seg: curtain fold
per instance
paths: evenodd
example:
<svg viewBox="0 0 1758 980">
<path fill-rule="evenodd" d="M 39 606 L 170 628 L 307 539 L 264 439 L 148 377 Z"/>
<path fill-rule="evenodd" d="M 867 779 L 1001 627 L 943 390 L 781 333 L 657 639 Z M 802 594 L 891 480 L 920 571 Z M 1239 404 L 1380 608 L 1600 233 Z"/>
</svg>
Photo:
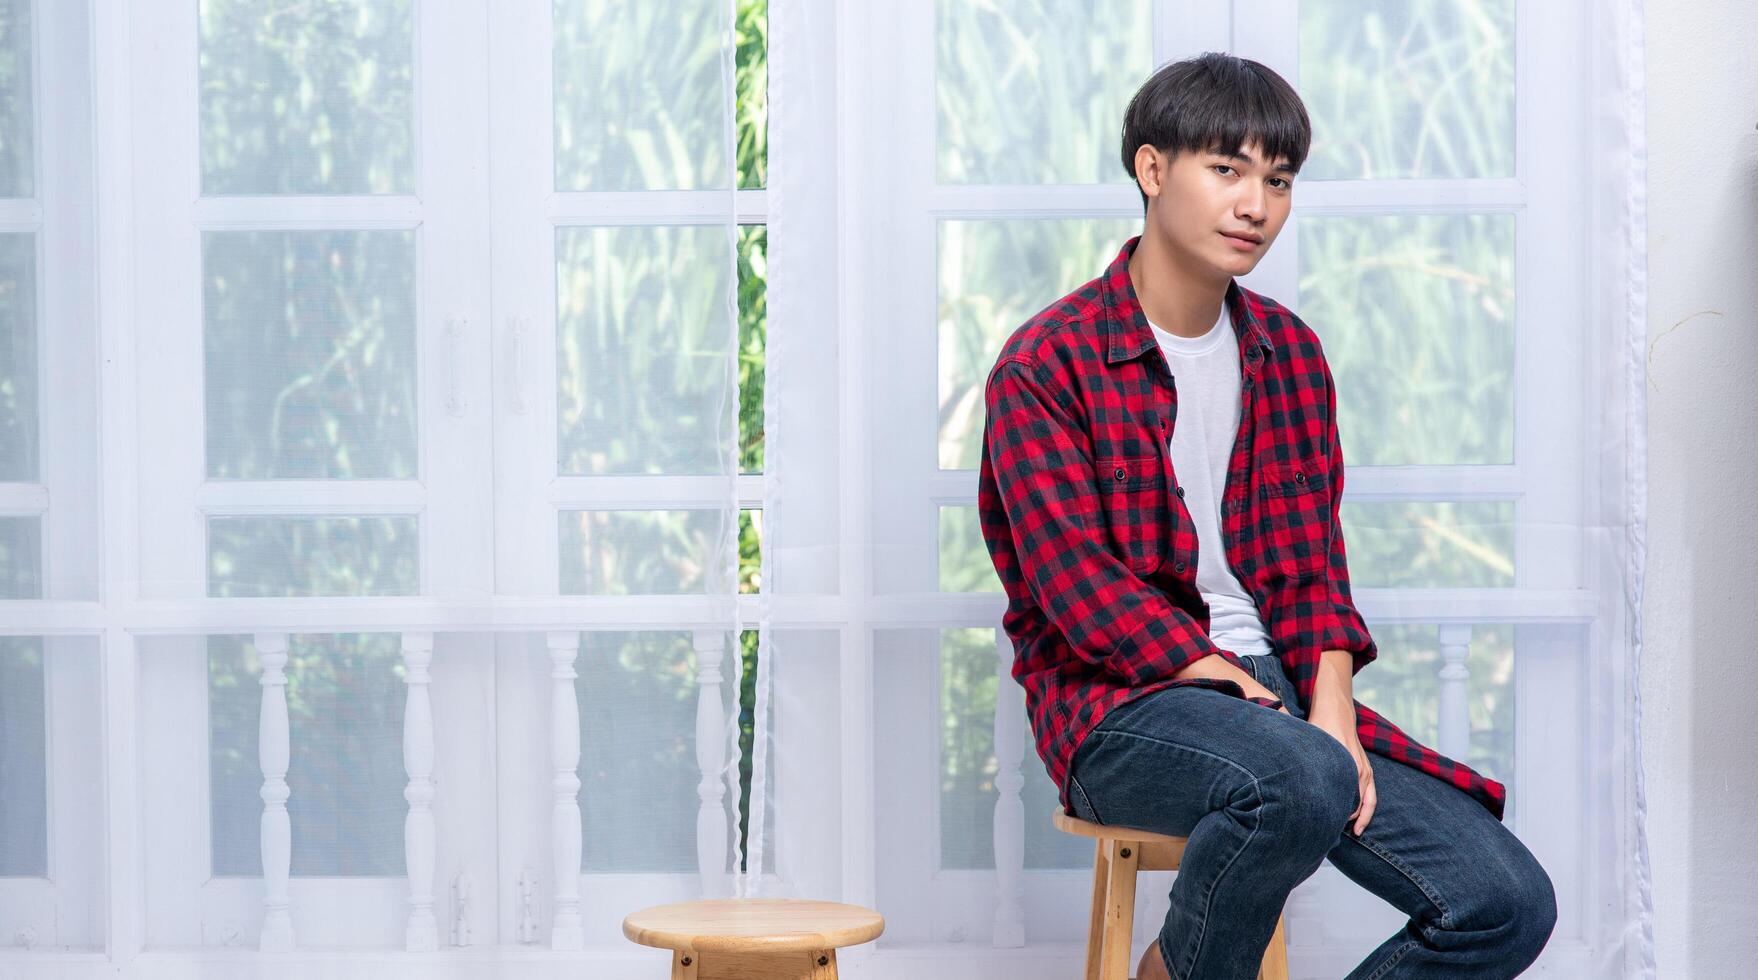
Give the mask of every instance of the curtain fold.
<svg viewBox="0 0 1758 980">
<path fill-rule="evenodd" d="M 1644 578 L 1647 561 L 1648 464 L 1646 391 L 1647 341 L 1647 208 L 1645 0 L 1628 0 L 1610 6 L 1598 39 L 1615 52 L 1615 81 L 1606 83 L 1606 110 L 1617 123 L 1605 127 L 1613 134 L 1608 159 L 1615 162 L 1605 199 L 1619 202 L 1619 235 L 1605 237 L 1606 259 L 1602 288 L 1616 296 L 1621 283 L 1624 343 L 1620 346 L 1624 433 L 1623 565 L 1629 628 L 1624 641 L 1627 660 L 1623 682 L 1629 726 L 1621 728 L 1619 770 L 1629 775 L 1627 839 L 1618 861 L 1627 879 L 1618 938 L 1604 964 L 1606 974 L 1648 978 L 1656 975 L 1652 868 L 1648 843 L 1642 731 L 1641 675 Z"/>
</svg>

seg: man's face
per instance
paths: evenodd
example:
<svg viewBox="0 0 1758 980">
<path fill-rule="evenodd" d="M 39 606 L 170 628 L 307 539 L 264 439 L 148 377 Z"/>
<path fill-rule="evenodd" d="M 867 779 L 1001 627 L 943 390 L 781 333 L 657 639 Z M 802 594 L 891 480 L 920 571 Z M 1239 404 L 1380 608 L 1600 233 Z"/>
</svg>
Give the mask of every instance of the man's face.
<svg viewBox="0 0 1758 980">
<path fill-rule="evenodd" d="M 1222 279 L 1249 273 L 1260 261 L 1280 231 L 1290 212 L 1294 174 L 1284 168 L 1287 159 L 1267 160 L 1259 144 L 1252 143 L 1236 151 L 1181 152 L 1173 159 L 1150 146 L 1139 147 L 1136 159 L 1138 181 L 1150 200 L 1148 229 L 1169 245 L 1176 265 L 1195 275 Z"/>
</svg>

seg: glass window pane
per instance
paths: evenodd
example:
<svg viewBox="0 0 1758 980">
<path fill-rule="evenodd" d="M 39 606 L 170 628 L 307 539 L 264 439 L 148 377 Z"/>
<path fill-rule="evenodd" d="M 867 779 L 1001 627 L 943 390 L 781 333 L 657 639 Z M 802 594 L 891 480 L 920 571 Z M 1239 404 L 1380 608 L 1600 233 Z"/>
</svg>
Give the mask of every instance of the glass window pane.
<svg viewBox="0 0 1758 980">
<path fill-rule="evenodd" d="M 0 481 L 36 481 L 39 477 L 39 366 L 36 290 L 36 237 L 30 233 L 0 234 Z"/>
<path fill-rule="evenodd" d="M 937 118 L 937 175 L 939 182 L 972 184 L 1133 183 L 1122 163 L 1119 139 L 1126 105 L 1153 69 L 1153 7 L 1145 0 L 1000 0 L 984 3 L 937 0 L 935 86 Z"/>
<path fill-rule="evenodd" d="M 32 34 L 32 0 L 6 0 L 0 3 L 0 197 L 29 198 L 36 194 L 34 158 L 35 149 Z"/>
<path fill-rule="evenodd" d="M 777 773 L 773 732 L 765 738 L 764 825 L 762 835 L 753 835 L 750 826 L 753 809 L 751 794 L 754 777 L 753 764 L 755 757 L 755 685 L 759 655 L 759 630 L 744 630 L 739 635 L 741 661 L 739 679 L 738 710 L 740 735 L 738 741 L 739 779 L 738 821 L 738 853 L 746 856 L 738 860 L 738 870 L 745 871 L 749 866 L 748 856 L 758 845 L 757 836 L 762 837 L 764 873 L 773 872 L 775 859 L 775 786 Z M 791 648 L 798 631 L 787 631 L 790 637 L 785 641 L 778 636 L 784 631 L 771 630 L 765 653 L 771 660 L 770 689 L 776 691 L 776 650 Z M 774 725 L 774 701 L 770 700 L 766 725 Z"/>
<path fill-rule="evenodd" d="M 1002 592 L 1003 588 L 982 535 L 976 506 L 960 505 L 956 506 L 942 506 L 938 509 L 939 527 L 939 590 L 945 592 Z"/>
<path fill-rule="evenodd" d="M 1514 174 L 1515 105 L 1514 0 L 1303 0 L 1299 5 L 1299 86 L 1315 135 L 1301 179 L 1504 178 Z"/>
<path fill-rule="evenodd" d="M 1510 587 L 1514 586 L 1514 504 L 1510 501 L 1441 501 L 1355 502 L 1346 500 L 1339 509 L 1353 587 L 1407 588 L 1476 587 Z"/>
<path fill-rule="evenodd" d="M 1513 462 L 1514 382 L 1514 218 L 1510 213 L 1303 217 L 1299 222 L 1299 313 L 1322 338 L 1339 397 L 1338 422 L 1347 465 L 1454 464 L 1509 464 Z"/>
<path fill-rule="evenodd" d="M 1380 651 L 1379 657 L 1352 680 L 1355 699 L 1388 718 L 1417 742 L 1438 750 L 1441 660 L 1437 627 L 1423 623 L 1371 627 Z M 1514 626 L 1507 624 L 1474 624 L 1465 664 L 1470 675 L 1467 685 L 1470 749 L 1462 756 L 1452 756 L 1487 776 L 1513 786 L 1515 729 Z"/>
<path fill-rule="evenodd" d="M 331 0 L 309 4 L 265 4 L 244 0 L 200 0 L 200 149 L 203 194 L 406 194 L 414 192 L 413 10 L 410 0 Z"/>
<path fill-rule="evenodd" d="M 739 551 L 738 592 L 742 594 L 759 594 L 762 590 L 762 508 L 741 509 L 739 519 Z"/>
<path fill-rule="evenodd" d="M 938 340 L 939 466 L 944 469 L 975 469 L 979 466 L 984 418 L 982 387 L 1005 339 L 1026 320 L 1061 297 L 1102 274 L 1125 240 L 1141 232 L 1141 219 L 1082 219 L 992 219 L 942 221 L 938 227 Z"/>
<path fill-rule="evenodd" d="M 413 515 L 377 517 L 319 517 L 285 516 L 213 517 L 208 519 L 208 595 L 217 597 L 415 595 L 420 593 L 418 521 Z"/>
<path fill-rule="evenodd" d="M 760 189 L 766 186 L 768 94 L 767 87 L 767 64 L 768 0 L 737 0 L 736 44 L 737 100 L 737 157 L 740 188 Z"/>
<path fill-rule="evenodd" d="M 994 629 L 945 629 L 940 632 L 940 824 L 942 869 L 994 869 L 993 823 L 998 793 L 995 782 L 998 769 L 994 748 L 995 711 L 999 664 Z M 1025 817 L 1025 867 L 1043 869 L 1091 868 L 1092 842 L 1054 829 L 1048 817 L 1058 801 L 1057 791 L 1035 749 L 1029 719 L 1021 717 L 1025 738 L 1020 768 L 1025 782 L 1021 791 Z"/>
<path fill-rule="evenodd" d="M 763 470 L 765 441 L 764 395 L 766 371 L 767 229 L 763 224 L 740 227 L 739 252 L 739 423 L 740 473 L 760 474 Z"/>
<path fill-rule="evenodd" d="M 728 290 L 734 255 L 726 226 L 716 225 L 662 227 L 566 227 L 557 229 L 557 406 L 558 472 L 562 475 L 646 474 L 717 475 L 737 472 L 738 463 L 729 450 L 738 422 L 732 367 L 736 330 Z"/>
<path fill-rule="evenodd" d="M 722 527 L 726 511 L 709 509 L 684 510 L 580 510 L 560 512 L 560 594 L 624 595 L 722 593 L 731 590 L 729 585 L 711 586 L 708 576 L 715 573 L 714 544 L 731 531 Z"/>
<path fill-rule="evenodd" d="M 291 752 L 287 776 L 292 842 L 291 873 L 296 876 L 399 876 L 405 873 L 403 827 L 407 810 L 402 752 L 403 711 L 406 695 L 399 637 L 395 634 L 331 634 L 290 637 L 286 672 Z M 211 855 L 215 876 L 261 876 L 262 777 L 258 752 L 261 662 L 247 636 L 208 637 Z"/>
<path fill-rule="evenodd" d="M 207 476 L 217 479 L 414 478 L 417 474 L 415 241 L 413 231 L 216 231 L 203 233 L 204 326 Z"/>
<path fill-rule="evenodd" d="M 665 3 L 630 3 L 617 0 L 555 0 L 553 11 L 554 146 L 555 188 L 560 191 L 648 190 L 728 188 L 731 180 L 723 122 L 732 104 L 722 79 L 721 35 L 727 26 L 722 0 L 675 0 Z"/>
<path fill-rule="evenodd" d="M 34 599 L 43 597 L 43 577 L 41 527 L 41 519 L 36 517 L 0 517 L 0 599 Z"/>
<path fill-rule="evenodd" d="M 44 648 L 41 636 L 0 636 L 0 876 L 47 877 L 47 749 L 45 719 Z"/>
<path fill-rule="evenodd" d="M 696 755 L 697 667 L 691 632 L 586 631 L 581 634 L 576 686 L 581 723 L 580 803 L 585 832 L 581 870 L 588 872 L 697 872 L 696 832 L 701 774 Z M 736 713 L 737 646 L 731 633 L 720 634 L 723 707 Z M 730 818 L 740 790 L 736 781 L 722 780 L 723 800 Z M 737 828 L 729 824 L 728 868 L 738 859 L 732 847 Z"/>
</svg>

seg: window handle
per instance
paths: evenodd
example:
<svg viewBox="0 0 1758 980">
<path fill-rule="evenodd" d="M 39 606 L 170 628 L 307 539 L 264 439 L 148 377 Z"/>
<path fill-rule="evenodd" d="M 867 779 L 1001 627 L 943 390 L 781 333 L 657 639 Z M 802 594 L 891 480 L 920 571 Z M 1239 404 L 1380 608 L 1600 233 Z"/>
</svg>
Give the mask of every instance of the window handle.
<svg viewBox="0 0 1758 980">
<path fill-rule="evenodd" d="M 447 316 L 445 330 L 447 354 L 446 376 L 448 393 L 445 405 L 449 413 L 455 417 L 463 416 L 468 407 L 468 400 L 463 390 L 462 372 L 463 368 L 462 346 L 469 318 L 461 313 L 452 313 Z"/>
</svg>

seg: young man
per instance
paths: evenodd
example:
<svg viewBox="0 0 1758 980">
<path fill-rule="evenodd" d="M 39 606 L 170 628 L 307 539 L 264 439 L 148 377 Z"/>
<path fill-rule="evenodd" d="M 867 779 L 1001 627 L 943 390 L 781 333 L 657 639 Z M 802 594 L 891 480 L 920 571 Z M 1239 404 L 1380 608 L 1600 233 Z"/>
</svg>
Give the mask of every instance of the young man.
<svg viewBox="0 0 1758 980">
<path fill-rule="evenodd" d="M 1344 478 L 1333 384 L 1317 334 L 1286 307 L 1237 283 L 1269 250 L 1290 212 L 1294 179 L 1311 141 L 1302 100 L 1282 78 L 1260 63 L 1212 52 L 1161 68 L 1130 101 L 1123 127 L 1122 163 L 1141 189 L 1146 222 L 1101 275 L 1038 313 L 1009 336 L 988 378 L 979 506 L 984 537 L 1010 602 L 1003 622 L 1017 649 L 1013 677 L 1024 686 L 1038 749 L 1068 811 L 1086 820 L 1189 837 L 1165 922 L 1136 969 L 1140 978 L 1253 978 L 1289 893 L 1327 858 L 1345 875 L 1409 915 L 1408 923 L 1369 955 L 1349 978 L 1515 977 L 1537 958 L 1556 921 L 1554 890 L 1546 872 L 1502 821 L 1504 786 L 1415 742 L 1352 696 L 1352 676 L 1377 657 L 1377 647 L 1353 604 L 1338 513 Z"/>
</svg>

